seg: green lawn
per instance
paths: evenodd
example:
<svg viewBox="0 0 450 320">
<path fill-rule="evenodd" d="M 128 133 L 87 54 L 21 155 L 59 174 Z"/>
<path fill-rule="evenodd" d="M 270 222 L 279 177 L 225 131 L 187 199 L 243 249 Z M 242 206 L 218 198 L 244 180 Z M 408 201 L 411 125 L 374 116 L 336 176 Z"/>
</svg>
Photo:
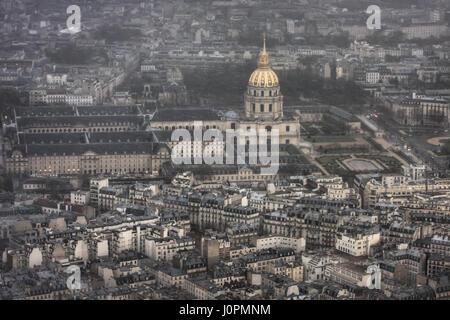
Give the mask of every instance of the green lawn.
<svg viewBox="0 0 450 320">
<path fill-rule="evenodd" d="M 399 161 L 395 158 L 387 156 L 377 155 L 361 155 L 360 158 L 372 159 L 376 160 L 389 168 L 388 171 L 391 172 L 399 172 L 399 169 L 400 171 L 402 165 L 400 161 Z"/>
<path fill-rule="evenodd" d="M 307 141 L 315 143 L 329 143 L 348 142 L 353 142 L 357 141 L 353 138 L 348 136 L 312 136 L 314 137 L 306 138 L 304 139 L 307 140 Z"/>
<path fill-rule="evenodd" d="M 330 174 L 341 174 L 349 170 L 344 169 L 339 165 L 338 161 L 342 163 L 342 161 L 351 158 L 351 156 L 324 156 L 316 159 Z M 358 158 L 376 160 L 383 164 L 388 168 L 382 172 L 389 173 L 400 172 L 401 167 L 401 163 L 397 159 L 387 156 L 374 155 L 360 154 L 354 154 Z"/>
<path fill-rule="evenodd" d="M 342 161 L 346 159 L 350 158 L 350 156 L 325 156 L 315 159 L 331 174 L 339 174 L 346 170 L 341 167 L 338 162 L 338 161 Z"/>
<path fill-rule="evenodd" d="M 333 146 L 333 147 L 320 148 L 316 150 L 322 154 L 351 154 L 368 153 L 369 149 L 368 148 L 363 146 L 352 148 L 345 148 L 339 147 L 337 148 Z"/>
</svg>

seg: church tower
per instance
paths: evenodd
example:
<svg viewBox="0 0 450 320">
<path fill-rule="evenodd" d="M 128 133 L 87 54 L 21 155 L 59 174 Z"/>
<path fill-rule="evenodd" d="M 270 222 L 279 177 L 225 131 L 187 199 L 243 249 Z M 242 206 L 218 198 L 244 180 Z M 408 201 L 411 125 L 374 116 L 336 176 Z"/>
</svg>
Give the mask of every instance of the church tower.
<svg viewBox="0 0 450 320">
<path fill-rule="evenodd" d="M 251 119 L 274 120 L 283 117 L 283 96 L 281 95 L 278 76 L 276 74 L 270 67 L 269 62 L 269 56 L 266 47 L 266 40 L 264 36 L 264 41 L 263 50 L 260 54 L 258 65 L 258 67 L 252 74 L 249 80 L 247 90 L 244 97 L 245 104 L 246 118 Z"/>
</svg>

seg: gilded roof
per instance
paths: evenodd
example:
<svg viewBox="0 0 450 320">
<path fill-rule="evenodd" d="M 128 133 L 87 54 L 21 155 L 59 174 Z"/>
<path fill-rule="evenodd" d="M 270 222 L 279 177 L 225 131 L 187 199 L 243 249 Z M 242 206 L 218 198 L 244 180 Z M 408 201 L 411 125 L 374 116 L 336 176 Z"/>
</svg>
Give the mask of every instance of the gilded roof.
<svg viewBox="0 0 450 320">
<path fill-rule="evenodd" d="M 265 38 L 264 43 L 263 50 L 260 55 L 258 66 L 258 69 L 255 70 L 250 77 L 248 85 L 256 87 L 267 88 L 275 87 L 279 86 L 279 81 L 278 77 L 274 71 L 270 68 L 269 63 L 269 56 L 266 47 Z"/>
</svg>

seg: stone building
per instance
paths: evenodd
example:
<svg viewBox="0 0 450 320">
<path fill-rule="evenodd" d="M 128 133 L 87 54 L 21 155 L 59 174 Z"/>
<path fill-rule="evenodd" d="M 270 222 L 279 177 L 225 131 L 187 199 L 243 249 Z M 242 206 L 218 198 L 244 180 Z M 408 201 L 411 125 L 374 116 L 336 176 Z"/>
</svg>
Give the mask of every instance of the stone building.
<svg viewBox="0 0 450 320">
<path fill-rule="evenodd" d="M 56 145 L 21 145 L 17 147 L 6 160 L 6 172 L 13 174 L 26 174 L 49 175 L 80 174 L 97 175 L 95 174 L 132 173 L 150 173 L 155 170 L 160 170 L 156 166 L 171 158 L 167 148 L 159 148 L 155 149 L 156 145 L 149 143 L 121 143 L 119 144 L 78 144 Z"/>
<path fill-rule="evenodd" d="M 238 130 L 241 129 L 245 132 L 252 130 L 266 130 L 268 133 L 275 129 L 279 130 L 279 144 L 292 144 L 297 146 L 299 142 L 300 127 L 298 119 L 298 115 L 286 115 L 283 111 L 283 97 L 281 93 L 278 76 L 270 67 L 269 60 L 269 55 L 264 44 L 264 48 L 260 55 L 258 68 L 252 74 L 249 79 L 247 89 L 244 95 L 245 114 L 240 115 L 220 114 L 212 110 L 195 109 L 185 110 L 158 110 L 150 123 L 150 128 L 157 128 L 165 130 L 172 130 L 184 128 L 190 130 L 194 129 L 194 121 L 200 121 L 205 129 L 217 129 L 223 132 L 228 129 Z"/>
<path fill-rule="evenodd" d="M 449 123 L 449 102 L 443 99 L 424 97 L 418 98 L 414 96 L 411 100 L 410 98 L 397 101 L 388 102 L 388 106 L 392 111 L 394 115 L 394 119 L 401 125 L 414 126 L 441 126 L 446 127 Z"/>
</svg>

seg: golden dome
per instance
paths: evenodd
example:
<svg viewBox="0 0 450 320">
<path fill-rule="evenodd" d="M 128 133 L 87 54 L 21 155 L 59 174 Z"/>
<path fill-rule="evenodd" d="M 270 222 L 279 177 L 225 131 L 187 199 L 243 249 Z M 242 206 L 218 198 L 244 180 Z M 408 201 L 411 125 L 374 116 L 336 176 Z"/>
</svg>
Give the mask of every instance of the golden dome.
<svg viewBox="0 0 450 320">
<path fill-rule="evenodd" d="M 261 52 L 258 64 L 258 69 L 255 70 L 250 77 L 248 85 L 249 84 L 250 86 L 267 88 L 279 86 L 279 81 L 278 77 L 274 71 L 270 68 L 269 63 L 269 57 L 268 53 L 266 49 L 266 42 L 264 36 L 264 42 L 263 51 Z"/>
</svg>

